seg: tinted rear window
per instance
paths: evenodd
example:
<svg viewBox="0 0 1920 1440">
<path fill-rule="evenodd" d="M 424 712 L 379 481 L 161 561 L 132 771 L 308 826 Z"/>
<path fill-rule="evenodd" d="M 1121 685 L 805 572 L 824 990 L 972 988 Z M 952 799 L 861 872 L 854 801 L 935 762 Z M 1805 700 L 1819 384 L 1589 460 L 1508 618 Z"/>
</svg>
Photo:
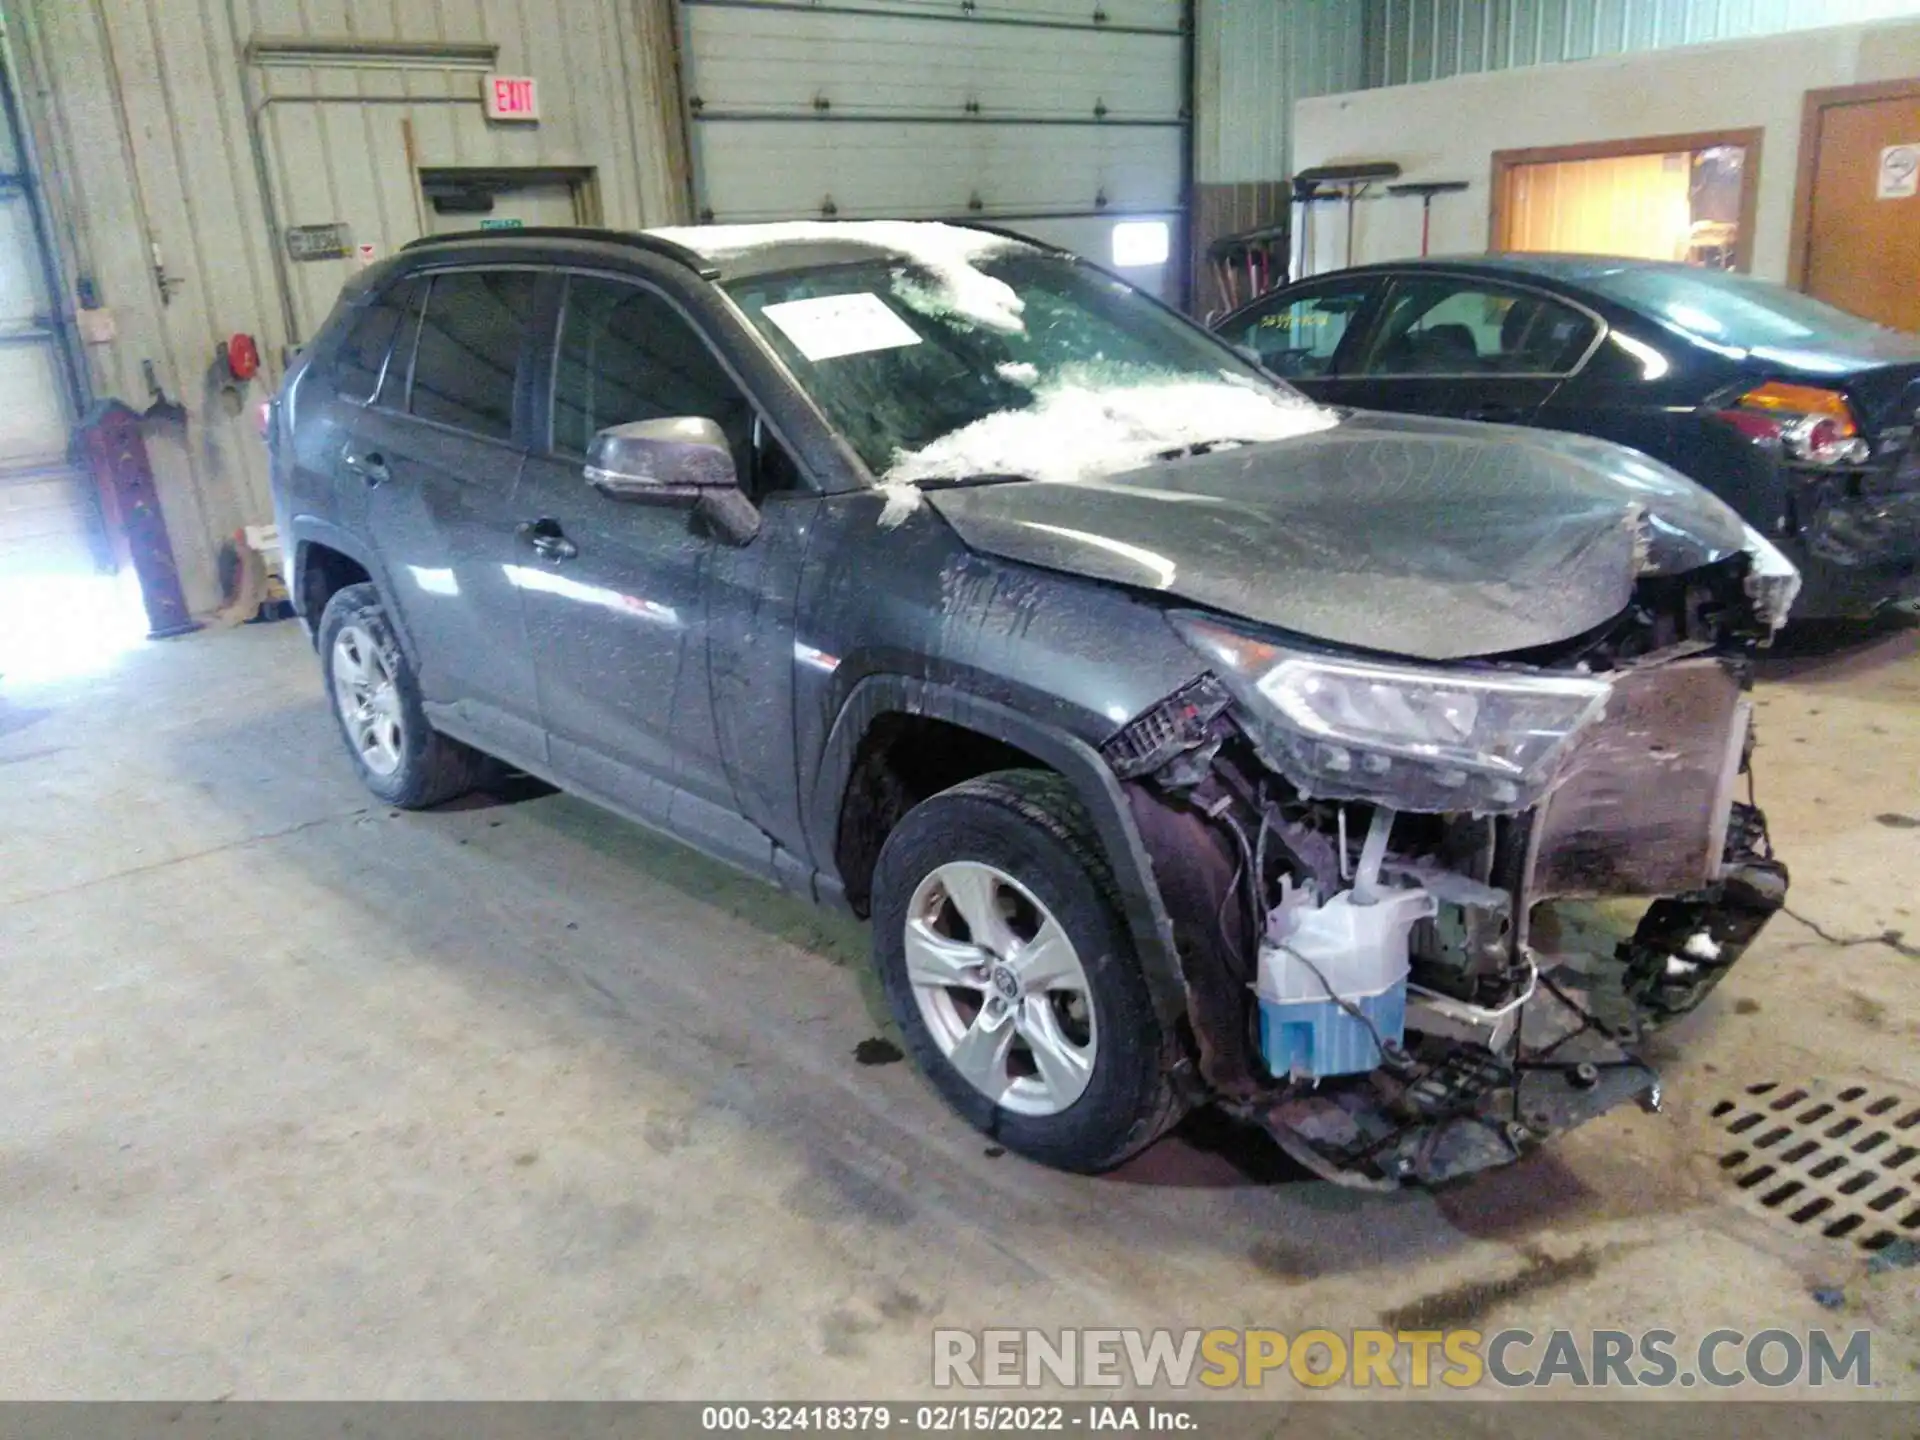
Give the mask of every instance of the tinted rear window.
<svg viewBox="0 0 1920 1440">
<path fill-rule="evenodd" d="M 511 438 L 515 379 L 520 350 L 537 278 L 529 271 L 462 271 L 434 276 L 416 350 L 409 409 L 419 417 L 451 425 L 478 435 L 502 440 Z"/>
<path fill-rule="evenodd" d="M 371 399 L 380 383 L 381 375 L 412 299 L 425 284 L 411 279 L 391 287 L 373 299 L 351 324 L 334 363 L 336 389 L 343 396 L 363 403 Z"/>
<path fill-rule="evenodd" d="M 1593 290 L 1652 315 L 1703 341 L 1744 350 L 1795 350 L 1874 345 L 1897 333 L 1782 286 L 1723 271 L 1631 268 L 1587 277 L 1583 282 Z"/>
</svg>

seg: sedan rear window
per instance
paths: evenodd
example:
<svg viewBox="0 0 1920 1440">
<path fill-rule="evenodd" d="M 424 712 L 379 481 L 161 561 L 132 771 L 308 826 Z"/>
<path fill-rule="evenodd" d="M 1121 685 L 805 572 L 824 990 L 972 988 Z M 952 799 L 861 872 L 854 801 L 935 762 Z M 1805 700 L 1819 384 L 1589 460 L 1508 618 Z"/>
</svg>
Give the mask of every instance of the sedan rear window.
<svg viewBox="0 0 1920 1440">
<path fill-rule="evenodd" d="M 1738 274 L 1695 268 L 1633 267 L 1595 275 L 1583 280 L 1589 288 L 1659 319 L 1706 343 L 1749 351 L 1782 350 L 1881 343 L 1896 332 L 1847 313 L 1804 294 Z"/>
</svg>

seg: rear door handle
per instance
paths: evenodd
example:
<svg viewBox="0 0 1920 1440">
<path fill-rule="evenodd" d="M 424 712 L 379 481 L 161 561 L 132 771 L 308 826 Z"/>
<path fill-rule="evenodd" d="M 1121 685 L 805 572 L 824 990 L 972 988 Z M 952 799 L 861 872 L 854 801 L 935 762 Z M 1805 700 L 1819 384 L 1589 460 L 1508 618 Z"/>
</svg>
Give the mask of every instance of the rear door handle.
<svg viewBox="0 0 1920 1440">
<path fill-rule="evenodd" d="M 342 462 L 347 471 L 360 477 L 369 488 L 377 486 L 391 479 L 391 472 L 381 454 L 375 451 L 361 456 L 350 450 L 343 453 Z"/>
<path fill-rule="evenodd" d="M 564 535 L 557 521 L 549 518 L 543 518 L 521 523 L 516 530 L 517 535 L 544 559 L 565 560 L 578 556 L 578 547 Z"/>
</svg>

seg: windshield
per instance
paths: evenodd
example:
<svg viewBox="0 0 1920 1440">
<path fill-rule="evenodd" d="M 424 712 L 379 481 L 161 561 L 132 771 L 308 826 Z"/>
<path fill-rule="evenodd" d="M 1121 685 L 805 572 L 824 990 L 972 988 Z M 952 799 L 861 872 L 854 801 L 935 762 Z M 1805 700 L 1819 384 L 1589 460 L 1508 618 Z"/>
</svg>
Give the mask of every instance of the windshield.
<svg viewBox="0 0 1920 1440">
<path fill-rule="evenodd" d="M 957 257 L 887 258 L 748 277 L 729 283 L 728 291 L 876 477 L 887 483 L 1002 473 L 1065 481 L 1110 473 L 1197 448 L 1284 438 L 1333 423 L 1331 417 L 1218 342 L 1117 280 L 1067 259 L 999 241 Z"/>
<path fill-rule="evenodd" d="M 1593 276 L 1584 282 L 1596 291 L 1646 312 L 1708 343 L 1750 351 L 1795 352 L 1833 349 L 1880 351 L 1892 340 L 1910 350 L 1912 337 L 1849 314 L 1819 300 L 1775 284 L 1732 273 L 1700 269 L 1631 268 Z"/>
</svg>

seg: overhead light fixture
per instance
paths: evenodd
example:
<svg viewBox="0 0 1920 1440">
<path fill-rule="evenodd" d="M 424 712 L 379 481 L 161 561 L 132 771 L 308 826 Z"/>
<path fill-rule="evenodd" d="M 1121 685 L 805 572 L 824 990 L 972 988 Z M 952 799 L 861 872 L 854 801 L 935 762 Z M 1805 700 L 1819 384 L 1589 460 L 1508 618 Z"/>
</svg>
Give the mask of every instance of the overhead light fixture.
<svg viewBox="0 0 1920 1440">
<path fill-rule="evenodd" d="M 1161 265 L 1167 261 L 1170 251 L 1170 228 L 1167 222 L 1159 220 L 1125 221 L 1114 224 L 1112 232 L 1112 263 L 1117 268 L 1135 268 Z"/>
</svg>

